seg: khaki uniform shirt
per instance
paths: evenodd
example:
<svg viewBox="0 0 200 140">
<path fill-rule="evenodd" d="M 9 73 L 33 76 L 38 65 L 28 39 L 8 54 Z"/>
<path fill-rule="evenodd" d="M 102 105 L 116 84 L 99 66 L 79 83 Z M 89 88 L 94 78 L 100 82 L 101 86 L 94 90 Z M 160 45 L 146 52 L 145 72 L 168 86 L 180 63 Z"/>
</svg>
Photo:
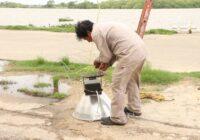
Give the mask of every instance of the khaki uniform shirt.
<svg viewBox="0 0 200 140">
<path fill-rule="evenodd" d="M 137 57 L 140 56 L 144 57 L 146 55 L 146 51 L 144 49 L 144 42 L 134 30 L 122 24 L 118 23 L 103 23 L 99 24 L 94 24 L 92 32 L 92 38 L 97 47 L 100 52 L 99 57 L 95 60 L 103 63 L 107 63 L 112 65 L 115 60 L 124 59 L 124 62 L 128 63 L 131 62 L 130 58 L 133 59 L 133 57 L 132 57 L 134 53 L 137 53 Z"/>
</svg>

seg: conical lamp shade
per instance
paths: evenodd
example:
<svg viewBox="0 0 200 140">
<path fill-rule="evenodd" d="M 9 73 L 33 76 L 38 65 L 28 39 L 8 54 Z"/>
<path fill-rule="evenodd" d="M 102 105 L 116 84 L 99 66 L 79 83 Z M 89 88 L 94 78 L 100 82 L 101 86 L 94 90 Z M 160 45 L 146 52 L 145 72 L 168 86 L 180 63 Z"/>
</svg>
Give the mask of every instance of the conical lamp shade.
<svg viewBox="0 0 200 140">
<path fill-rule="evenodd" d="M 89 96 L 85 95 L 83 95 L 81 99 L 74 112 L 73 113 L 73 117 L 77 118 L 76 119 L 88 121 L 94 121 L 99 120 L 103 117 L 107 117 L 110 116 L 111 104 L 111 102 L 109 98 L 106 94 L 102 92 L 102 94 Z"/>
</svg>

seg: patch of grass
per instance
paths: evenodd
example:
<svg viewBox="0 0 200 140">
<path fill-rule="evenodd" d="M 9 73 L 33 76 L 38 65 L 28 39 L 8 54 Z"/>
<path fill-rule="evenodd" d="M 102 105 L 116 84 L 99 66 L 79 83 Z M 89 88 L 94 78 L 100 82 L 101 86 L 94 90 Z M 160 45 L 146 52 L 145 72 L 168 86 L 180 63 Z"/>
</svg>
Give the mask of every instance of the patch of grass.
<svg viewBox="0 0 200 140">
<path fill-rule="evenodd" d="M 74 25 L 70 24 L 66 24 L 54 26 L 45 27 L 47 26 L 39 27 L 37 27 L 30 24 L 31 25 L 12 25 L 2 26 L 1 24 L 0 29 L 15 30 L 28 30 L 39 31 L 43 31 L 58 32 L 74 32 L 75 30 L 75 29 Z"/>
<path fill-rule="evenodd" d="M 38 59 L 34 60 L 18 61 L 14 61 L 10 62 L 9 67 L 7 67 L 6 71 L 32 71 L 47 72 L 53 75 L 53 80 L 55 92 L 58 92 L 57 87 L 58 89 L 58 83 L 59 79 L 64 78 L 66 78 L 74 80 L 79 80 L 83 77 L 81 76 L 90 75 L 95 75 L 96 71 L 94 67 L 90 65 L 82 64 L 77 64 L 69 62 L 68 59 L 64 58 L 63 62 L 53 62 L 45 60 L 40 63 L 38 63 Z M 174 83 L 179 81 L 184 78 L 189 77 L 191 77 L 200 78 L 200 72 L 184 73 L 175 73 L 161 70 L 157 70 L 151 69 L 151 67 L 147 65 L 145 65 L 142 72 L 141 77 L 141 79 L 142 83 L 147 84 L 154 85 L 158 84 L 159 85 L 165 85 Z M 104 77 L 107 81 L 111 82 L 112 76 L 113 68 L 109 68 L 106 73 Z"/>
<path fill-rule="evenodd" d="M 36 64 L 40 65 L 45 63 L 45 59 L 41 57 L 38 57 L 36 60 Z"/>
<path fill-rule="evenodd" d="M 184 73 L 182 74 L 189 77 L 200 78 L 200 72 L 191 72 L 189 73 Z"/>
<path fill-rule="evenodd" d="M 48 97 L 58 99 L 63 99 L 69 96 L 69 95 L 63 93 L 55 92 L 54 94 L 48 93 L 41 91 L 31 90 L 26 88 L 22 88 L 17 90 L 19 92 L 25 93 L 24 94 L 36 97 Z"/>
<path fill-rule="evenodd" d="M 32 90 L 26 88 L 22 88 L 17 90 L 19 92 L 21 92 L 27 95 L 38 97 L 47 97 L 51 95 L 52 94 L 40 91 Z"/>
<path fill-rule="evenodd" d="M 56 92 L 50 97 L 58 99 L 63 99 L 69 96 L 69 95 L 62 93 Z"/>
<path fill-rule="evenodd" d="M 170 35 L 177 34 L 177 31 L 164 29 L 151 29 L 147 31 L 146 30 L 145 34 L 157 34 L 166 35 Z"/>
<path fill-rule="evenodd" d="M 59 18 L 59 22 L 63 22 L 72 21 L 74 20 L 68 17 L 64 18 Z"/>
<path fill-rule="evenodd" d="M 1 80 L 0 83 L 0 85 L 9 85 L 16 84 L 16 82 L 4 80 Z"/>
<path fill-rule="evenodd" d="M 181 76 L 177 73 L 167 72 L 169 71 L 157 70 L 151 69 L 150 66 L 146 65 L 145 65 L 142 71 L 141 75 L 141 79 L 142 83 L 146 84 L 155 85 L 153 84 L 165 85 L 170 84 L 175 82 L 179 82 L 177 81 L 181 80 Z M 113 68 L 110 68 L 106 73 L 106 78 L 110 83 L 112 79 L 112 74 Z"/>
<path fill-rule="evenodd" d="M 149 67 L 151 66 L 145 66 L 143 69 L 141 76 L 141 81 L 146 84 L 158 84 L 163 85 L 170 84 L 175 82 L 179 82 L 177 81 L 181 80 L 181 76 L 177 73 L 170 72 L 161 70 L 154 70 Z"/>
<path fill-rule="evenodd" d="M 54 91 L 55 93 L 58 92 L 58 85 L 59 79 L 62 77 L 57 75 L 55 76 L 53 76 L 53 81 Z"/>
<path fill-rule="evenodd" d="M 92 75 L 96 73 L 96 72 L 93 66 L 84 64 L 79 64 L 71 63 L 67 60 L 69 59 L 64 58 L 64 63 L 63 60 L 58 62 L 47 61 L 47 60 L 42 61 L 42 63 L 39 61 L 38 63 L 38 59 L 34 60 L 16 61 L 11 61 L 9 64 L 9 65 L 5 71 L 31 71 L 46 72 L 50 73 L 54 76 L 58 77 L 74 79 L 76 80 L 85 75 Z"/>
<path fill-rule="evenodd" d="M 41 88 L 50 87 L 52 85 L 48 83 L 37 83 L 33 85 L 35 86 L 33 87 L 37 88 Z"/>
<path fill-rule="evenodd" d="M 66 57 L 65 57 L 61 59 L 60 63 L 64 65 L 69 65 L 70 63 L 69 59 Z"/>
</svg>

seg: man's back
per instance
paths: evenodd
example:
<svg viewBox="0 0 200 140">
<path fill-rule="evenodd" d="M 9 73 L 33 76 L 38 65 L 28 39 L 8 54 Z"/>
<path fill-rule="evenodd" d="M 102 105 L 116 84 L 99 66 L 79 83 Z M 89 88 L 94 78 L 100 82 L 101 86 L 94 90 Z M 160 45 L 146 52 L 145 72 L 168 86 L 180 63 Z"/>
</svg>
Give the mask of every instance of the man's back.
<svg viewBox="0 0 200 140">
<path fill-rule="evenodd" d="M 95 24 L 93 28 L 92 35 L 93 33 L 93 40 L 96 44 L 99 50 L 106 51 L 104 50 L 109 51 L 118 58 L 126 57 L 127 56 L 132 53 L 136 50 L 144 50 L 144 44 L 143 40 L 139 37 L 137 33 L 136 33 L 130 28 L 122 24 L 118 23 L 101 23 L 99 24 Z M 104 42 L 103 44 L 101 43 Z"/>
</svg>

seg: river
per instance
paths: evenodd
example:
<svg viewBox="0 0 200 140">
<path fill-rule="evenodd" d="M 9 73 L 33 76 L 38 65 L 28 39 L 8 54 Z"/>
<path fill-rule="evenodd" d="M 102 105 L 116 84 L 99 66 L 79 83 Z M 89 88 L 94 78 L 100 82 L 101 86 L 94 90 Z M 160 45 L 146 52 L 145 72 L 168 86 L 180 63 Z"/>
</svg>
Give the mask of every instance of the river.
<svg viewBox="0 0 200 140">
<path fill-rule="evenodd" d="M 25 9 L 21 8 L 0 8 L 0 25 L 25 25 L 32 24 L 36 26 L 44 26 L 62 24 L 64 23 L 59 23 L 59 18 L 63 18 L 68 17 L 74 19 L 73 24 L 80 20 L 89 19 L 95 22 L 105 22 L 109 21 L 114 22 L 121 22 L 126 24 L 136 29 L 137 27 L 141 12 L 141 9 L 99 9 L 101 10 L 95 9 L 33 9 L 29 8 Z M 172 29 L 181 30 L 186 30 L 189 28 L 193 28 L 193 30 L 200 31 L 200 9 L 153 9 L 149 18 L 147 29 L 158 28 Z"/>
</svg>

